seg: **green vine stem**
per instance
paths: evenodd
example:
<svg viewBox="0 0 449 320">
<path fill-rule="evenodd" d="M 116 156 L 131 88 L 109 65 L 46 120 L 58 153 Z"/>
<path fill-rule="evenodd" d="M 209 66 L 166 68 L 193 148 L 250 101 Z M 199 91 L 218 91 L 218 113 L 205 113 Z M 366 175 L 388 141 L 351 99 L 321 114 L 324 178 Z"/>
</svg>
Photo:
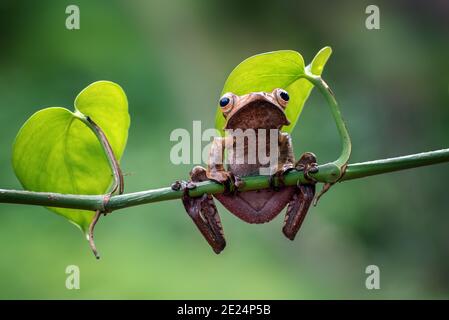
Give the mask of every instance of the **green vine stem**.
<svg viewBox="0 0 449 320">
<path fill-rule="evenodd" d="M 111 211 L 144 204 L 181 198 L 183 192 L 173 190 L 169 187 L 112 196 L 105 204 L 104 200 L 107 195 L 74 195 L 40 192 L 9 190 L 0 189 L 0 203 L 10 203 L 69 208 L 97 211 Z M 402 170 L 441 163 L 449 161 L 449 148 L 440 150 L 393 158 L 350 164 L 340 181 L 345 181 Z M 244 191 L 263 189 L 269 187 L 269 176 L 252 176 L 243 178 L 244 184 L 239 190 Z M 196 188 L 189 191 L 190 196 L 198 196 L 205 193 L 214 194 L 223 192 L 223 185 L 210 181 L 198 183 Z M 319 166 L 319 172 L 314 176 L 319 182 L 328 183 L 335 180 L 335 176 L 339 174 L 338 169 L 332 165 L 327 164 Z M 293 170 L 285 176 L 285 185 L 294 185 L 305 181 L 303 174 Z"/>
</svg>

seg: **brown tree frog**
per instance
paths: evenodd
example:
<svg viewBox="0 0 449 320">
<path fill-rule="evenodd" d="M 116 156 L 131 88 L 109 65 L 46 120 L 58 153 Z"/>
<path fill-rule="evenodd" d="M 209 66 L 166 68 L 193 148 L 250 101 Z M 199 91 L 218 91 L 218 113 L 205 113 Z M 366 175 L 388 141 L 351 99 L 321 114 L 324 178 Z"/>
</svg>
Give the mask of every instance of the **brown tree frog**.
<svg viewBox="0 0 449 320">
<path fill-rule="evenodd" d="M 295 186 L 273 186 L 269 189 L 242 192 L 238 191 L 229 191 L 238 188 L 241 182 L 240 177 L 260 174 L 258 169 L 271 164 L 263 164 L 255 157 L 256 161 L 250 162 L 249 150 L 256 150 L 250 148 L 248 139 L 244 139 L 243 156 L 238 159 L 238 152 L 233 152 L 232 160 L 223 161 L 226 149 L 236 148 L 236 137 L 232 135 L 214 138 L 211 147 L 207 169 L 200 166 L 194 167 L 190 174 L 191 182 L 183 186 L 186 190 L 197 182 L 211 180 L 224 184 L 228 192 L 214 195 L 228 210 L 245 222 L 258 224 L 271 221 L 287 206 L 283 229 L 284 234 L 290 241 L 294 239 L 303 221 L 315 195 L 315 182 L 308 173 L 317 173 L 316 157 L 311 153 L 307 152 L 302 155 L 298 162 L 295 161 L 290 135 L 279 130 L 284 126 L 289 124 L 285 111 L 289 101 L 289 95 L 285 90 L 277 88 L 270 92 L 255 92 L 240 96 L 230 93 L 225 94 L 219 101 L 222 113 L 226 120 L 225 130 L 245 130 L 254 129 L 257 144 L 263 135 L 267 147 L 270 143 L 270 136 L 266 131 L 276 130 L 277 148 L 277 163 L 275 172 L 272 177 L 277 176 L 281 182 L 284 173 L 290 170 L 299 170 L 303 171 L 308 183 Z M 220 218 L 212 196 L 208 193 L 198 197 L 189 197 L 186 191 L 182 201 L 187 212 L 210 245 L 217 254 L 223 250 L 226 244 Z"/>
</svg>

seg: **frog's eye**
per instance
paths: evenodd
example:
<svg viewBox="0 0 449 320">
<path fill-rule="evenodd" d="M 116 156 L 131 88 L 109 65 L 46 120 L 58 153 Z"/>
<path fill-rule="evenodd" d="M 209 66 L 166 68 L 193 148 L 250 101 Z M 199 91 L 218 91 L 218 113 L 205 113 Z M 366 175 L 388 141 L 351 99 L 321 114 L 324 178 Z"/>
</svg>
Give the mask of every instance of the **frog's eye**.
<svg viewBox="0 0 449 320">
<path fill-rule="evenodd" d="M 275 95 L 277 100 L 280 105 L 284 108 L 286 107 L 290 98 L 289 94 L 285 90 L 281 89 L 275 89 Z"/>
<path fill-rule="evenodd" d="M 287 92 L 285 91 L 281 91 L 279 94 L 280 98 L 284 100 L 285 101 L 289 101 L 289 96 Z"/>
<path fill-rule="evenodd" d="M 235 97 L 232 93 L 227 93 L 221 97 L 219 101 L 219 103 L 221 110 L 225 113 L 227 113 L 233 108 Z"/>
<path fill-rule="evenodd" d="M 219 103 L 221 107 L 225 107 L 230 103 L 230 99 L 228 97 L 225 97 L 221 98 Z"/>
</svg>

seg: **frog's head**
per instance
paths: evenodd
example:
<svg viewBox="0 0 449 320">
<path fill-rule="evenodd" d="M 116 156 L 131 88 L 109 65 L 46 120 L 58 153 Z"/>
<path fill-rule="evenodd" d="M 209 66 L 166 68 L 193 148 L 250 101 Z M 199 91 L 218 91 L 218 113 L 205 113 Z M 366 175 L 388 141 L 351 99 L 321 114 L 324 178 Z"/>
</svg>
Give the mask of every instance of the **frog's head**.
<svg viewBox="0 0 449 320">
<path fill-rule="evenodd" d="M 219 102 L 220 108 L 226 120 L 225 129 L 240 129 L 244 130 L 249 129 L 280 129 L 283 125 L 290 125 L 285 112 L 289 99 L 289 95 L 285 90 L 277 88 L 270 93 L 264 92 L 256 92 L 238 96 L 232 93 L 227 93 L 223 95 Z"/>
</svg>

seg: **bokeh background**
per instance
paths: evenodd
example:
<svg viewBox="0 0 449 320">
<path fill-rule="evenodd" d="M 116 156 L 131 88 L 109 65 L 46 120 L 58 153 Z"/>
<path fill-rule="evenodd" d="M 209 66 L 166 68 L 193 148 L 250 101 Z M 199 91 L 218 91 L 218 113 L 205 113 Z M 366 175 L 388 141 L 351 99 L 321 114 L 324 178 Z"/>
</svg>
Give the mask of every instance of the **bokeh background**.
<svg viewBox="0 0 449 320">
<path fill-rule="evenodd" d="M 176 128 L 192 129 L 192 120 L 201 120 L 204 127 L 213 127 L 217 99 L 227 75 L 240 61 L 254 54 L 281 49 L 293 49 L 303 53 L 307 64 L 320 48 L 328 44 L 335 50 L 323 74 L 339 100 L 354 142 L 352 163 L 449 147 L 449 3 L 445 1 L 257 1 L 58 1 L 11 1 L 0 2 L 0 188 L 20 188 L 10 162 L 12 142 L 19 128 L 32 113 L 46 106 L 71 106 L 77 93 L 91 82 L 102 79 L 115 81 L 124 88 L 128 96 L 132 120 L 127 149 L 122 161 L 128 192 L 169 185 L 174 180 L 187 177 L 190 165 L 173 165 L 169 159 L 171 131 Z M 288 241 L 281 233 L 282 216 L 266 225 L 247 225 L 220 207 L 228 246 L 220 256 L 214 254 L 185 213 L 180 201 L 164 202 L 118 211 L 101 220 L 95 236 L 103 259 L 96 261 L 81 233 L 64 219 L 40 207 L 0 204 L 0 299 L 23 298 L 100 298 L 258 298 L 271 299 L 328 298 L 449 298 L 449 228 L 448 165 L 439 165 L 342 183 L 334 187 L 309 214 L 295 242 Z M 336 129 L 323 98 L 314 90 L 293 134 L 296 155 L 306 150 L 315 152 L 322 163 L 338 156 L 339 143 Z M 65 7 L 77 3 L 81 12 L 81 30 L 71 32 L 65 28 Z M 381 273 L 381 290 L 365 289 L 365 267 L 372 264 L 379 266 Z M 368 4 L 378 4 L 381 15 L 381 30 L 367 30 L 365 9 Z M 81 272 L 81 290 L 67 290 L 65 268 L 71 264 L 79 265 Z"/>
</svg>

